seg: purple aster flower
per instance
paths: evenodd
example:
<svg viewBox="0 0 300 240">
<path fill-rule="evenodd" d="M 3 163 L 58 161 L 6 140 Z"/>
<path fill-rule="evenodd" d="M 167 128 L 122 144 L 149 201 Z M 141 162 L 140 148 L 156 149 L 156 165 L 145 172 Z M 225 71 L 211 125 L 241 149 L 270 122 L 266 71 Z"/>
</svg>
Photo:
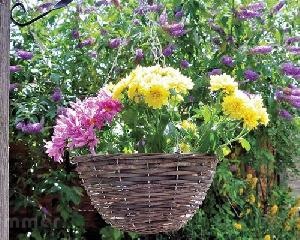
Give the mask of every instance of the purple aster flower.
<svg viewBox="0 0 300 240">
<path fill-rule="evenodd" d="M 24 60 L 28 60 L 32 59 L 33 55 L 33 53 L 28 51 L 20 50 L 18 50 L 17 53 L 18 57 L 19 57 Z"/>
<path fill-rule="evenodd" d="M 281 0 L 277 3 L 279 4 L 276 4 L 273 8 L 272 13 L 275 14 L 277 13 L 282 9 L 286 2 L 285 0 Z"/>
<path fill-rule="evenodd" d="M 288 45 L 287 50 L 291 53 L 299 55 L 300 53 L 300 47 L 294 46 L 289 46 Z"/>
<path fill-rule="evenodd" d="M 115 38 L 110 40 L 108 45 L 109 45 L 110 48 L 114 49 L 120 47 L 120 46 L 122 43 L 122 39 L 120 38 Z"/>
<path fill-rule="evenodd" d="M 221 62 L 225 65 L 229 67 L 232 67 L 234 64 L 232 57 L 226 55 L 221 58 Z"/>
<path fill-rule="evenodd" d="M 180 64 L 181 68 L 186 69 L 190 67 L 190 63 L 186 60 L 181 60 Z"/>
<path fill-rule="evenodd" d="M 289 62 L 288 63 L 284 63 L 281 65 L 281 69 L 282 71 L 285 75 L 289 75 L 293 76 L 300 75 L 300 67 L 298 67 Z"/>
<path fill-rule="evenodd" d="M 9 92 L 15 91 L 18 87 L 18 83 L 11 83 L 9 87 Z"/>
<path fill-rule="evenodd" d="M 247 69 L 244 73 L 245 80 L 246 79 L 250 81 L 255 81 L 259 78 L 259 74 L 254 71 L 250 69 Z"/>
<path fill-rule="evenodd" d="M 288 120 L 292 120 L 293 116 L 286 110 L 285 109 L 281 109 L 278 111 L 278 115 L 284 119 Z"/>
<path fill-rule="evenodd" d="M 144 58 L 144 54 L 142 49 L 138 48 L 140 49 L 136 49 L 135 54 L 135 61 L 136 63 L 140 63 Z"/>
<path fill-rule="evenodd" d="M 300 42 L 300 37 L 296 36 L 294 37 L 290 37 L 286 39 L 286 44 L 290 45 L 291 44 L 295 43 L 296 42 Z"/>
<path fill-rule="evenodd" d="M 166 57 L 168 57 L 172 55 L 175 49 L 175 46 L 172 44 L 170 44 L 166 46 L 162 51 L 163 55 Z"/>
<path fill-rule="evenodd" d="M 19 72 L 22 70 L 22 67 L 18 65 L 16 66 L 11 66 L 9 67 L 10 73 L 14 73 Z"/>
<path fill-rule="evenodd" d="M 250 50 L 251 53 L 254 54 L 265 54 L 270 53 L 273 49 L 273 47 L 269 45 L 264 45 L 262 46 L 257 46 L 251 49 Z"/>
<path fill-rule="evenodd" d="M 54 102 L 58 102 L 62 100 L 62 92 L 60 88 L 58 87 L 56 87 L 53 92 L 52 96 L 51 97 Z"/>
<path fill-rule="evenodd" d="M 79 31 L 75 29 L 73 29 L 71 33 L 73 39 L 78 39 L 80 36 Z"/>
<path fill-rule="evenodd" d="M 211 70 L 213 71 L 208 72 L 208 76 L 217 75 L 221 75 L 222 73 L 222 69 L 216 69 L 218 68 Z"/>
</svg>

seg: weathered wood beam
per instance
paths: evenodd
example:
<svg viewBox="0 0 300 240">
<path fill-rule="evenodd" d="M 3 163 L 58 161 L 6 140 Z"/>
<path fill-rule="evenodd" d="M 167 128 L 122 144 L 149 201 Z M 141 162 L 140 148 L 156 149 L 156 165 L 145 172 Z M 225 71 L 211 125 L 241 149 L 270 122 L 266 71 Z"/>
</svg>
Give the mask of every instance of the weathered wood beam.
<svg viewBox="0 0 300 240">
<path fill-rule="evenodd" d="M 8 123 L 9 117 L 9 46 L 10 42 L 9 37 L 10 15 L 10 0 L 0 0 L 0 240 L 9 240 L 9 159 L 9 135 L 8 131 L 9 121 Z"/>
</svg>

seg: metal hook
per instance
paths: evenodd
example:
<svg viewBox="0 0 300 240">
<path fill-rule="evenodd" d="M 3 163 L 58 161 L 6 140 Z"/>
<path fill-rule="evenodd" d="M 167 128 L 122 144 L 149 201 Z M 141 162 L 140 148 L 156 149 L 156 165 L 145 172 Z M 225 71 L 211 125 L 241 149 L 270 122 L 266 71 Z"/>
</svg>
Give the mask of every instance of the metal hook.
<svg viewBox="0 0 300 240">
<path fill-rule="evenodd" d="M 17 21 L 13 18 L 13 12 L 16 7 L 21 7 L 24 13 L 25 12 L 26 12 L 25 6 L 21 3 L 19 2 L 14 4 L 12 8 L 11 9 L 11 18 L 12 22 L 18 26 L 22 27 L 27 26 L 33 23 L 47 15 L 54 10 L 56 10 L 62 8 L 66 6 L 74 0 L 61 0 L 55 4 L 53 8 L 46 12 L 27 22 L 23 23 L 21 23 Z"/>
</svg>

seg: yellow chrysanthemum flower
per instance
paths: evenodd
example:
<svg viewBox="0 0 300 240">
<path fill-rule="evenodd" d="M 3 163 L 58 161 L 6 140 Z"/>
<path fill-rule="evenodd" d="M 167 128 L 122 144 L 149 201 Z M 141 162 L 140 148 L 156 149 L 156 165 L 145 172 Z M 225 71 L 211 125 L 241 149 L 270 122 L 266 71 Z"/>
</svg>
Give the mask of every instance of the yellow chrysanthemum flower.
<svg viewBox="0 0 300 240">
<path fill-rule="evenodd" d="M 194 84 L 191 79 L 181 74 L 179 70 L 169 67 L 164 68 L 158 65 L 150 67 L 145 67 L 139 66 L 135 69 L 125 78 L 115 85 L 112 95 L 114 99 L 120 99 L 122 95 L 128 87 L 127 95 L 130 100 L 137 102 L 144 101 L 148 106 L 155 109 L 160 108 L 164 105 L 167 105 L 168 102 L 173 103 L 175 100 L 177 104 L 183 100 L 181 94 L 186 94 L 188 90 L 192 89 Z"/>
<path fill-rule="evenodd" d="M 235 92 L 224 97 L 222 105 L 223 112 L 231 118 L 237 120 L 242 120 L 245 128 L 251 130 L 257 127 L 260 123 L 266 125 L 269 120 L 268 115 L 266 110 L 263 106 L 262 100 L 260 96 L 251 96 L 237 89 Z"/>
<path fill-rule="evenodd" d="M 191 122 L 192 121 L 187 120 L 183 120 L 181 124 L 182 129 L 187 130 L 185 131 L 190 131 L 194 133 L 195 133 L 197 128 L 196 124 Z"/>
<path fill-rule="evenodd" d="M 163 105 L 167 105 L 170 92 L 166 89 L 164 85 L 160 83 L 155 83 L 157 84 L 153 84 L 146 90 L 145 90 L 143 94 L 145 103 L 149 106 L 155 109 L 161 108 Z"/>
<path fill-rule="evenodd" d="M 272 216 L 276 215 L 276 214 L 278 211 L 278 207 L 276 204 L 274 205 L 270 208 L 270 213 Z"/>
<path fill-rule="evenodd" d="M 299 230 L 300 232 L 300 219 L 299 217 L 296 221 L 296 226 L 297 230 Z"/>
<path fill-rule="evenodd" d="M 264 236 L 264 240 L 271 240 L 271 236 L 268 234 Z"/>
<path fill-rule="evenodd" d="M 239 223 L 234 223 L 233 225 L 235 229 L 240 230 L 242 229 L 242 225 Z"/>
<path fill-rule="evenodd" d="M 190 153 L 191 152 L 191 148 L 189 144 L 184 143 L 180 143 L 179 146 L 181 152 L 184 153 Z"/>
<path fill-rule="evenodd" d="M 238 83 L 234 81 L 234 80 L 231 76 L 226 74 L 221 74 L 223 75 L 211 75 L 210 78 L 210 87 L 211 91 L 214 91 L 223 90 L 227 93 L 229 94 L 234 92 L 236 91 L 238 87 Z"/>
</svg>

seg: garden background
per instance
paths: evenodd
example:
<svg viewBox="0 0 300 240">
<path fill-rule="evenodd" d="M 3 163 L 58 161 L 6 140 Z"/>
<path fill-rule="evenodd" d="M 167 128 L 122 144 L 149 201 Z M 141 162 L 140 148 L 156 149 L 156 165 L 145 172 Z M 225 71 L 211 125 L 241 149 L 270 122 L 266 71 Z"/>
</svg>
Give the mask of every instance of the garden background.
<svg viewBox="0 0 300 240">
<path fill-rule="evenodd" d="M 206 239 L 299 239 L 300 221 L 298 210 L 300 200 L 293 197 L 287 183 L 287 172 L 298 173 L 294 163 L 299 159 L 300 95 L 299 83 L 300 75 L 299 56 L 300 50 L 299 19 L 299 5 L 296 0 L 286 1 L 271 0 L 254 2 L 250 1 L 225 0 L 205 1 L 197 0 L 181 1 L 177 0 L 155 1 L 107 1 L 79 0 L 73 2 L 65 8 L 53 12 L 42 20 L 23 28 L 11 24 L 10 70 L 11 74 L 10 101 L 10 239 Z M 51 136 L 57 115 L 72 101 L 96 94 L 104 84 L 117 82 L 138 65 L 151 66 L 157 63 L 180 69 L 182 73 L 193 79 L 195 86 L 179 110 L 189 118 L 195 106 L 209 104 L 212 99 L 209 88 L 209 76 L 224 73 L 234 76 L 244 91 L 261 95 L 267 108 L 270 121 L 267 127 L 258 127 L 241 142 L 223 149 L 224 158 L 219 163 L 214 181 L 202 206 L 190 222 L 180 232 L 143 237 L 133 233 L 125 233 L 109 227 L 92 207 L 66 154 L 65 164 L 57 164 L 46 156 L 44 146 Z M 28 13 L 17 10 L 13 14 L 18 21 L 23 22 L 51 8 L 54 3 L 39 1 L 25 1 Z M 220 133 L 212 130 L 206 134 L 207 145 L 217 144 Z M 208 109 L 200 114 L 209 122 L 210 114 Z M 133 150 L 124 143 L 121 151 L 127 153 Z M 136 113 L 132 112 L 127 119 L 134 121 Z M 112 144 L 111 149 L 101 149 L 102 152 L 116 150 Z"/>
</svg>

